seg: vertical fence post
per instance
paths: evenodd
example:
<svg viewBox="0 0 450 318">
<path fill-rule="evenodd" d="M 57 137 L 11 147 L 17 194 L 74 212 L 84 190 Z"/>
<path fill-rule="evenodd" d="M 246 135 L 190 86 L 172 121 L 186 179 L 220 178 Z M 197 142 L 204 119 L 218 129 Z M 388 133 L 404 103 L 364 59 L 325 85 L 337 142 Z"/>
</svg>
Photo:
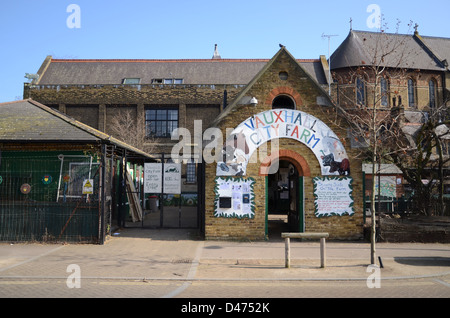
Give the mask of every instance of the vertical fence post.
<svg viewBox="0 0 450 318">
<path fill-rule="evenodd" d="M 326 248 L 325 238 L 320 238 L 320 250 L 321 264 L 321 268 L 325 268 L 326 266 L 326 252 L 325 248 Z"/>
<path fill-rule="evenodd" d="M 106 145 L 102 143 L 101 148 L 101 153 L 102 151 L 101 158 L 101 186 L 100 190 L 101 190 L 100 196 L 101 204 L 101 208 L 100 229 L 100 244 L 104 244 L 105 238 L 105 224 L 106 202 L 106 170 L 107 172 L 106 165 Z"/>
<path fill-rule="evenodd" d="M 285 266 L 286 268 L 290 268 L 290 239 L 291 238 L 287 237 L 285 239 Z"/>
</svg>

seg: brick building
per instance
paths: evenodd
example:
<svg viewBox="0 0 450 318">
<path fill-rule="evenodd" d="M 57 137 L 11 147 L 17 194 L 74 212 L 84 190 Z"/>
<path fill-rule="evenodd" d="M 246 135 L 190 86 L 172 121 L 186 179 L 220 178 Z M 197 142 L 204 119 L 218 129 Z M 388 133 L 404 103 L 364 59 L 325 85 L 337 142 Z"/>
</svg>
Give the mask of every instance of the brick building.
<svg viewBox="0 0 450 318">
<path fill-rule="evenodd" d="M 450 87 L 450 75 L 448 62 L 450 58 L 450 39 L 424 36 L 420 36 L 417 30 L 413 35 L 393 34 L 356 31 L 352 30 L 347 37 L 330 58 L 334 82 L 334 92 L 336 101 L 343 105 L 350 103 L 363 104 L 371 108 L 375 102 L 377 107 L 388 108 L 395 106 L 403 106 L 407 113 L 428 112 L 448 102 Z M 374 102 L 372 95 L 377 95 Z"/>
<path fill-rule="evenodd" d="M 383 112 L 388 113 L 395 109 L 400 111 L 401 125 L 405 136 L 411 140 L 411 148 L 415 147 L 414 141 L 423 124 L 430 121 L 443 123 L 450 118 L 448 110 L 450 94 L 450 73 L 448 61 L 450 60 L 450 39 L 420 35 L 417 29 L 412 35 L 351 31 L 345 40 L 331 56 L 331 67 L 334 80 L 332 94 L 337 103 L 344 107 L 377 107 L 381 117 Z M 434 184 L 437 177 L 432 175 L 443 175 L 444 195 L 450 196 L 450 139 L 449 128 L 442 125 L 436 132 L 440 137 L 444 163 L 442 173 L 435 170 L 438 165 L 437 161 L 439 157 L 434 148 L 428 166 L 435 165 L 433 169 L 428 168 L 421 178 L 426 184 Z M 414 188 L 409 185 L 405 178 L 399 176 L 397 193 L 403 195 L 408 199 L 414 194 Z M 372 183 L 371 173 L 366 175 L 367 179 L 366 186 Z M 386 201 L 396 196 L 380 194 Z M 437 209 L 436 214 L 443 213 Z"/>
<path fill-rule="evenodd" d="M 36 100 L 108 134 L 112 135 L 156 156 L 163 153 L 170 160 L 172 151 L 180 142 L 169 137 L 175 128 L 187 128 L 193 141 L 184 144 L 184 153 L 189 147 L 191 156 L 185 156 L 182 175 L 183 191 L 197 192 L 202 228 L 207 238 L 242 238 L 261 239 L 271 237 L 272 215 L 280 215 L 287 218 L 286 225 L 293 231 L 328 231 L 333 239 L 356 239 L 363 236 L 363 184 L 360 160 L 357 160 L 345 127 L 334 126 L 330 119 L 334 116 L 334 102 L 344 103 L 343 95 L 370 105 L 367 97 L 372 86 L 370 74 L 364 78 L 364 86 L 356 80 L 355 70 L 370 62 L 370 54 L 359 55 L 354 52 L 366 52 L 364 45 L 377 42 L 372 33 L 352 31 L 331 58 L 333 81 L 328 83 L 329 66 L 324 56 L 314 60 L 297 60 L 283 46 L 272 59 L 222 59 L 216 49 L 212 59 L 176 60 L 63 60 L 46 57 L 38 72 L 39 78 L 24 85 L 24 97 Z M 448 53 L 448 39 L 424 38 L 417 34 L 402 42 L 423 64 L 412 67 L 410 63 L 397 67 L 416 77 L 408 82 L 397 84 L 405 88 L 397 91 L 395 96 L 383 97 L 379 104 L 399 104 L 399 98 L 411 105 L 412 116 L 444 101 L 449 84 L 448 65 L 444 60 Z M 209 128 L 219 128 L 223 139 L 224 148 L 216 152 L 216 160 L 210 164 L 203 164 L 202 150 L 206 143 L 198 139 Z M 332 206 L 330 197 L 322 190 L 328 187 L 342 190 L 340 206 Z M 134 123 L 122 133 L 115 119 L 130 122 L 129 117 Z M 278 163 L 280 168 L 277 172 L 269 170 L 272 163 Z M 275 148 L 274 144 L 278 145 L 278 154 L 269 150 Z M 136 140 L 128 140 L 130 131 Z M 240 154 L 234 152 L 243 143 Z M 419 67 L 423 75 L 417 76 Z M 331 98 L 327 93 L 331 85 Z M 281 126 L 284 134 L 278 131 Z"/>
</svg>

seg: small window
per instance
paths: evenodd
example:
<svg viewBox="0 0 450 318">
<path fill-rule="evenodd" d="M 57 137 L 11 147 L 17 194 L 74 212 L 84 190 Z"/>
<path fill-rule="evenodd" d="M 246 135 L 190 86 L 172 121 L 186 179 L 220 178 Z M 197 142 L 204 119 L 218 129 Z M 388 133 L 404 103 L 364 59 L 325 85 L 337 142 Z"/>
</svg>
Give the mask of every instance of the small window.
<svg viewBox="0 0 450 318">
<path fill-rule="evenodd" d="M 445 156 L 450 156 L 450 140 L 446 139 L 443 139 L 441 143 L 442 150 L 442 154 Z"/>
<path fill-rule="evenodd" d="M 272 108 L 275 109 L 295 109 L 295 104 L 292 98 L 286 95 L 280 95 L 276 97 L 275 98 L 272 103 Z"/>
<path fill-rule="evenodd" d="M 286 72 L 280 72 L 279 74 L 279 78 L 282 80 L 287 80 L 288 78 L 288 73 Z"/>
<path fill-rule="evenodd" d="M 381 78 L 380 82 L 381 100 L 381 105 L 385 107 L 388 107 L 389 105 L 389 84 L 387 79 L 385 78 Z"/>
<path fill-rule="evenodd" d="M 416 107 L 416 84 L 414 80 L 412 79 L 408 79 L 408 106 L 411 107 Z"/>
<path fill-rule="evenodd" d="M 187 163 L 186 176 L 186 182 L 189 183 L 196 183 L 196 164 L 191 158 L 190 162 Z"/>
<path fill-rule="evenodd" d="M 152 80 L 152 84 L 165 84 L 169 85 L 174 84 L 183 84 L 183 79 L 177 78 L 155 78 L 153 79 Z"/>
<path fill-rule="evenodd" d="M 126 78 L 123 80 L 123 84 L 140 84 L 140 78 Z"/>
<path fill-rule="evenodd" d="M 363 79 L 358 77 L 356 80 L 356 101 L 358 105 L 364 105 L 366 104 L 365 95 L 365 86 L 364 81 Z"/>
<path fill-rule="evenodd" d="M 431 108 L 435 108 L 436 106 L 436 83 L 434 80 L 430 80 L 429 83 L 429 107 Z"/>
</svg>

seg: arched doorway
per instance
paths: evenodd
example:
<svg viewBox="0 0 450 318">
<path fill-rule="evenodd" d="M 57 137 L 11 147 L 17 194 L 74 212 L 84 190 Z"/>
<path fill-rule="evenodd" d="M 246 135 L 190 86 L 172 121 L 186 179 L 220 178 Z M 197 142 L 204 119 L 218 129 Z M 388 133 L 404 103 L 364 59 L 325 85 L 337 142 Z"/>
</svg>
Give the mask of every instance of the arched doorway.
<svg viewBox="0 0 450 318">
<path fill-rule="evenodd" d="M 274 173 L 266 175 L 266 195 L 267 199 L 266 208 L 266 237 L 269 239 L 280 239 L 283 232 L 303 232 L 304 228 L 303 224 L 304 220 L 303 209 L 303 172 L 296 167 L 297 166 L 292 160 L 286 159 L 280 159 L 278 163 L 279 169 Z"/>
</svg>

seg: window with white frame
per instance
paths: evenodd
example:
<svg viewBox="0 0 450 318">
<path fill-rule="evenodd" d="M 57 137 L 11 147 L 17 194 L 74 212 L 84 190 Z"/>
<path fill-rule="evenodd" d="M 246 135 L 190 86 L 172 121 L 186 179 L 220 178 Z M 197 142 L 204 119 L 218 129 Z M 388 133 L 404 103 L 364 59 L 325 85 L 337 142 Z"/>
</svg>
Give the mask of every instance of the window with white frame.
<svg viewBox="0 0 450 318">
<path fill-rule="evenodd" d="M 123 84 L 140 84 L 140 78 L 124 78 L 123 80 Z"/>
<path fill-rule="evenodd" d="M 181 78 L 155 78 L 153 79 L 152 80 L 152 84 L 164 84 L 168 85 L 173 84 L 183 84 L 183 79 Z"/>
</svg>

